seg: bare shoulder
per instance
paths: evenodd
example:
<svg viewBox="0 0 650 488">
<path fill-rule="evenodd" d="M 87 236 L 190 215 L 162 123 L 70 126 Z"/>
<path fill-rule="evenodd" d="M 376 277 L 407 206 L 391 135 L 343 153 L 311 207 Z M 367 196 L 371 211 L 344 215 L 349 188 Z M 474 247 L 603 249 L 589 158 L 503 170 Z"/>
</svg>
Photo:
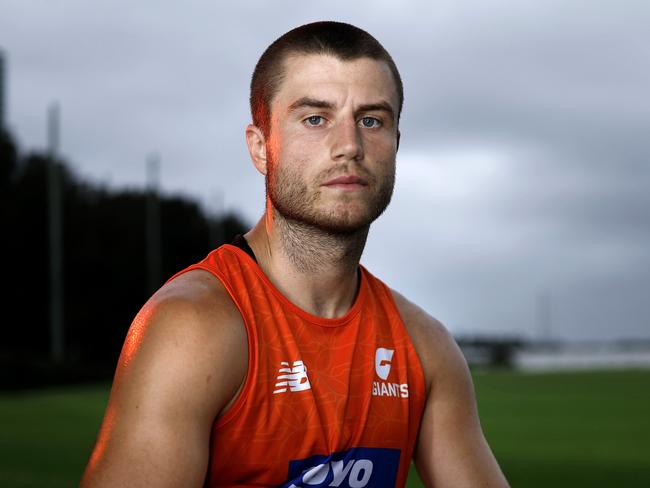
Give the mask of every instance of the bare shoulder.
<svg viewBox="0 0 650 488">
<path fill-rule="evenodd" d="M 189 312 L 226 313 L 235 311 L 236 307 L 229 296 L 223 284 L 212 274 L 204 270 L 196 269 L 180 275 L 160 288 L 151 298 L 144 308 L 150 305 L 173 312 Z"/>
<path fill-rule="evenodd" d="M 158 333 L 165 335 L 191 338 L 216 339 L 225 339 L 232 333 L 242 332 L 242 320 L 237 308 L 222 283 L 209 272 L 201 270 L 192 270 L 181 275 L 166 284 L 151 297 L 138 314 L 129 331 L 130 336 L 141 337 L 144 332 Z M 211 341 L 202 345 L 208 346 Z"/>
<path fill-rule="evenodd" d="M 440 322 L 398 293 L 393 291 L 395 301 L 423 367 L 427 386 L 427 397 L 414 456 L 415 463 L 425 486 L 448 487 L 474 487 L 478 486 L 507 488 L 507 483 L 485 439 L 480 425 L 471 375 L 463 355 L 451 334 Z"/>
<path fill-rule="evenodd" d="M 466 370 L 466 362 L 453 336 L 443 324 L 420 307 L 409 300 L 395 290 L 391 290 L 396 304 L 411 338 L 414 347 L 422 364 L 428 387 L 434 381 L 435 377 L 444 371 L 455 370 L 457 374 L 464 374 Z"/>
<path fill-rule="evenodd" d="M 185 273 L 165 285 L 151 297 L 136 316 L 127 334 L 118 363 L 107 408 L 97 441 L 82 481 L 82 487 L 102 488 L 112 486 L 202 486 L 207 467 L 209 439 L 213 420 L 229 406 L 244 380 L 247 368 L 247 339 L 244 324 L 237 308 L 219 280 L 207 272 L 198 270 Z"/>
<path fill-rule="evenodd" d="M 119 361 L 116 378 L 119 387 L 120 373 L 143 369 L 149 374 L 174 377 L 178 375 L 185 382 L 190 381 L 205 382 L 207 401 L 211 392 L 218 395 L 224 392 L 212 392 L 210 382 L 214 380 L 230 389 L 232 378 L 219 377 L 220 365 L 227 362 L 231 366 L 225 370 L 244 372 L 247 348 L 245 328 L 240 314 L 222 283 L 210 273 L 200 270 L 191 270 L 166 284 L 150 298 L 137 315 L 128 332 Z M 131 364 L 134 360 L 141 364 Z M 236 367 L 238 363 L 242 363 L 240 368 Z"/>
</svg>

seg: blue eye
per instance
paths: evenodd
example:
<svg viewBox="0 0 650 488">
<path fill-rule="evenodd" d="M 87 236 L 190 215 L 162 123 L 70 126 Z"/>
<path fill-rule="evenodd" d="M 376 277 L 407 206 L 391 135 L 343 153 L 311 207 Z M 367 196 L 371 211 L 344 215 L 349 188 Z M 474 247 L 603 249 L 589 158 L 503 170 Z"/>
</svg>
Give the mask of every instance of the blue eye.
<svg viewBox="0 0 650 488">
<path fill-rule="evenodd" d="M 373 117 L 362 117 L 361 122 L 362 126 L 366 128 L 376 128 L 380 126 L 381 122 L 377 119 Z"/>
<path fill-rule="evenodd" d="M 311 126 L 318 126 L 322 124 L 323 118 L 322 116 L 311 116 L 306 119 L 307 124 Z"/>
</svg>

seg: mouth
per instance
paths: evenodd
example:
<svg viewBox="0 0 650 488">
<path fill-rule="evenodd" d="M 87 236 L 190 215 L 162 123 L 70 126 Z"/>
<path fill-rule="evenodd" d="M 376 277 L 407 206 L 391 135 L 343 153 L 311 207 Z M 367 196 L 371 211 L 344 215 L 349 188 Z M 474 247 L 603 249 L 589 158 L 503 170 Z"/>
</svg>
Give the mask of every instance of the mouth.
<svg viewBox="0 0 650 488">
<path fill-rule="evenodd" d="M 322 185 L 331 188 L 346 189 L 351 190 L 361 188 L 367 186 L 367 181 L 360 177 L 355 175 L 343 175 L 345 176 L 340 176 L 327 181 Z"/>
</svg>

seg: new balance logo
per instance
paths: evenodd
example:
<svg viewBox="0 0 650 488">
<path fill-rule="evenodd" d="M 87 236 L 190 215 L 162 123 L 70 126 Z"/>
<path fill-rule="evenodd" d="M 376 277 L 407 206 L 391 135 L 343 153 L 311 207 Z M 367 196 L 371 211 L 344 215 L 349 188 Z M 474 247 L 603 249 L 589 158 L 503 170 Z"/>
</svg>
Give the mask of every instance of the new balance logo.
<svg viewBox="0 0 650 488">
<path fill-rule="evenodd" d="M 307 374 L 307 368 L 301 360 L 293 361 L 293 367 L 289 367 L 289 362 L 281 362 L 281 366 L 279 369 L 279 373 L 273 394 L 283 393 L 287 391 L 296 392 L 311 389 L 311 386 Z"/>
</svg>

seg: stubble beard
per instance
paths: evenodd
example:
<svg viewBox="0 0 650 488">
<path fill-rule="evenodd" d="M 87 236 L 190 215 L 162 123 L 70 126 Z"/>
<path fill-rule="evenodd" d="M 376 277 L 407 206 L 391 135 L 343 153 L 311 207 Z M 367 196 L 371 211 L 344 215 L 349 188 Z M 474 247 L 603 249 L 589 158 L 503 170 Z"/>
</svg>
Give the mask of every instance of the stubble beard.
<svg viewBox="0 0 650 488">
<path fill-rule="evenodd" d="M 327 270 L 335 263 L 351 270 L 356 270 L 363 251 L 371 223 L 382 214 L 390 202 L 392 196 L 395 178 L 395 166 L 393 161 L 392 170 L 380 180 L 367 172 L 361 172 L 362 168 L 355 168 L 375 192 L 364 203 L 366 208 L 358 209 L 359 201 L 352 202 L 346 209 L 346 194 L 341 195 L 341 201 L 324 210 L 319 207 L 324 194 L 320 184 L 345 172 L 347 163 L 332 167 L 316 179 L 312 191 L 296 174 L 277 164 L 269 151 L 268 170 L 265 180 L 267 197 L 271 204 L 277 229 L 287 255 L 299 271 L 312 273 Z"/>
<path fill-rule="evenodd" d="M 299 177 L 282 167 L 279 167 L 273 159 L 269 159 L 268 171 L 265 180 L 266 192 L 275 212 L 290 225 L 294 225 L 313 232 L 339 238 L 351 237 L 360 233 L 367 234 L 370 224 L 383 213 L 391 201 L 395 179 L 394 162 L 391 171 L 380 182 L 373 176 L 363 173 L 362 176 L 372 188 L 377 187 L 376 191 L 366 203 L 366 209 L 346 208 L 344 194 L 341 202 L 326 210 L 318 209 L 323 190 L 320 186 L 311 191 Z M 317 182 L 327 181 L 332 176 L 340 175 L 348 162 L 339 166 L 333 167 L 318 178 Z M 357 207 L 359 203 L 355 202 L 352 206 Z"/>
</svg>

